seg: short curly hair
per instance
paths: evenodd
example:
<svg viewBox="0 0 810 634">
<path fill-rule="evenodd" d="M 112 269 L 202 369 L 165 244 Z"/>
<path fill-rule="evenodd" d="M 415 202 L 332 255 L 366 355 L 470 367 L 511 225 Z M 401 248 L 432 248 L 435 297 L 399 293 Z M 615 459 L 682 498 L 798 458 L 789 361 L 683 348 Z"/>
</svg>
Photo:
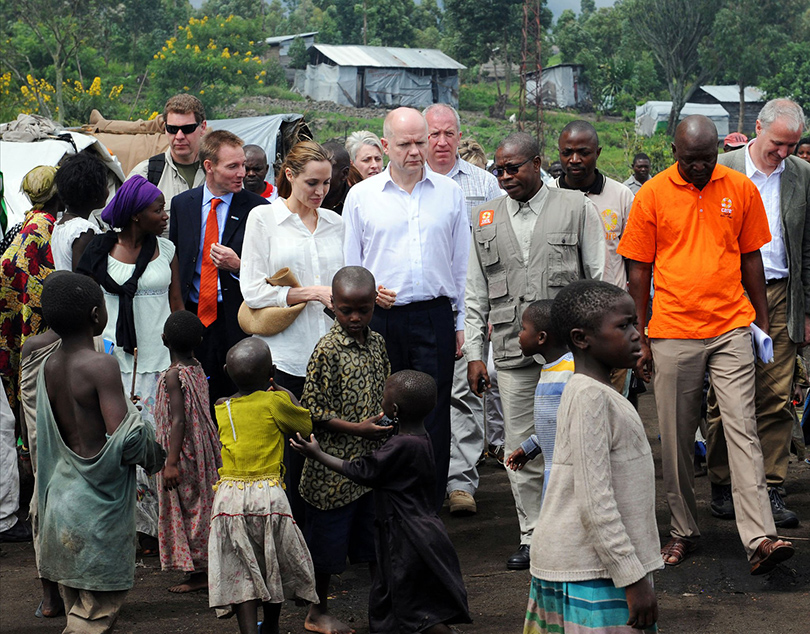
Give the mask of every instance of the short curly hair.
<svg viewBox="0 0 810 634">
<path fill-rule="evenodd" d="M 197 315 L 189 311 L 183 310 L 171 313 L 164 325 L 163 334 L 167 344 L 174 350 L 181 353 L 188 353 L 193 351 L 195 347 L 199 345 L 202 339 L 204 327 Z"/>
<path fill-rule="evenodd" d="M 98 201 L 108 193 L 107 176 L 107 168 L 102 161 L 94 152 L 86 150 L 76 155 L 68 157 L 56 173 L 55 180 L 59 196 L 68 209 L 84 207 L 93 202 Z"/>
<path fill-rule="evenodd" d="M 564 341 L 573 349 L 573 342 L 571 336 L 571 332 L 574 328 L 595 331 L 600 327 L 605 316 L 620 300 L 626 297 L 630 297 L 628 293 L 619 287 L 605 282 L 593 280 L 586 280 L 572 283 L 561 290 L 556 297 L 551 309 L 551 322 L 555 336 Z"/>
<path fill-rule="evenodd" d="M 388 378 L 387 383 L 394 394 L 394 400 L 397 406 L 399 416 L 409 420 L 422 420 L 435 408 L 437 400 L 437 388 L 435 380 L 428 374 L 412 370 L 403 370 L 393 374 Z"/>
<path fill-rule="evenodd" d="M 55 271 L 44 280 L 41 296 L 41 302 L 43 317 L 48 326 L 61 337 L 79 332 L 88 325 L 92 308 L 104 306 L 104 297 L 101 288 L 95 280 L 87 276 L 67 271 Z"/>
</svg>

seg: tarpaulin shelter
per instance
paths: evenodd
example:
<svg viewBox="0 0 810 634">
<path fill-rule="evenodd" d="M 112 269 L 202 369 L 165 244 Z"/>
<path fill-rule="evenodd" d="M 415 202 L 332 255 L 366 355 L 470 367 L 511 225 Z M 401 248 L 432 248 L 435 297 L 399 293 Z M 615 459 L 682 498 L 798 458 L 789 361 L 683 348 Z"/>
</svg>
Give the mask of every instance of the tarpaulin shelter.
<svg viewBox="0 0 810 634">
<path fill-rule="evenodd" d="M 660 131 L 666 131 L 672 105 L 672 101 L 650 101 L 636 107 L 635 129 L 637 134 L 649 137 Z M 691 102 L 685 104 L 680 113 L 679 121 L 688 116 L 698 114 L 706 116 L 714 122 L 718 132 L 718 140 L 723 139 L 729 132 L 729 114 L 720 104 L 700 104 Z"/>
<path fill-rule="evenodd" d="M 446 103 L 458 108 L 459 71 L 466 67 L 438 50 L 367 46 L 315 44 L 308 49 L 310 60 L 306 70 L 296 71 L 294 90 L 315 100 L 330 101 L 346 106 L 362 107 L 375 105 L 392 107 L 409 106 L 420 108 L 436 103 Z"/>
<path fill-rule="evenodd" d="M 579 64 L 558 64 L 541 69 L 540 94 L 542 105 L 554 108 L 574 108 L 579 109 L 590 108 L 592 104 L 590 89 L 584 74 L 584 66 Z M 537 71 L 526 73 L 526 99 L 528 104 L 534 104 L 536 100 L 537 86 Z"/>
</svg>

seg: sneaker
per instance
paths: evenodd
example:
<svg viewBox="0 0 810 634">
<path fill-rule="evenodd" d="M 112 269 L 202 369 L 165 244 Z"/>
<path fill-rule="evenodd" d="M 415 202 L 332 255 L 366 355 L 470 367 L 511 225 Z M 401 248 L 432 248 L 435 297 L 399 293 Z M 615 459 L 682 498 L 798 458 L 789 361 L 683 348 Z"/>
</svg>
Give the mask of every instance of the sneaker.
<svg viewBox="0 0 810 634">
<path fill-rule="evenodd" d="M 721 519 L 735 519 L 735 513 L 731 489 L 731 485 L 720 485 L 711 483 L 711 491 L 712 499 L 710 507 L 712 515 Z"/>
<path fill-rule="evenodd" d="M 489 445 L 488 450 L 488 456 L 493 457 L 499 466 L 505 466 L 505 454 L 503 445 Z"/>
<path fill-rule="evenodd" d="M 486 464 L 486 459 L 488 454 L 486 450 L 484 450 L 481 454 L 476 463 L 476 468 L 483 466 Z"/>
<path fill-rule="evenodd" d="M 477 511 L 477 505 L 472 495 L 464 491 L 457 490 L 450 492 L 448 497 L 449 501 L 449 510 L 451 515 L 460 517 L 474 515 Z"/>
<path fill-rule="evenodd" d="M 799 524 L 799 518 L 794 512 L 787 509 L 777 487 L 769 487 L 768 490 L 774 522 L 777 528 L 796 528 Z"/>
</svg>

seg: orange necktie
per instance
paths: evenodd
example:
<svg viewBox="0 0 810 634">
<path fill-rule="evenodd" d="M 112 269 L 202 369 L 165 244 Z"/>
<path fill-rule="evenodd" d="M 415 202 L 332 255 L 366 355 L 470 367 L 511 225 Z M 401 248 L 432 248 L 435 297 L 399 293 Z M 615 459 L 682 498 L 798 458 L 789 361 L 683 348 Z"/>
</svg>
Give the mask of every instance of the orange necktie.
<svg viewBox="0 0 810 634">
<path fill-rule="evenodd" d="M 206 328 L 215 321 L 217 316 L 217 299 L 218 271 L 211 258 L 210 253 L 212 245 L 218 242 L 219 233 L 216 209 L 222 200 L 214 197 L 211 202 L 211 208 L 207 217 L 202 254 L 201 272 L 198 307 L 198 317 Z"/>
</svg>

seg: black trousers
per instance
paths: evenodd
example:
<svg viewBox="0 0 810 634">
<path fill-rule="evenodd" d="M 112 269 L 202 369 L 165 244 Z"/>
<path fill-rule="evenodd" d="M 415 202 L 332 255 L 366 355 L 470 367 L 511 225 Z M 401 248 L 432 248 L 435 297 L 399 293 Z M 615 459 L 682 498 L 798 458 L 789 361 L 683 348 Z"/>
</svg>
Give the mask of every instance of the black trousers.
<svg viewBox="0 0 810 634">
<path fill-rule="evenodd" d="M 436 505 L 439 510 L 445 499 L 450 457 L 450 401 L 455 359 L 455 323 L 450 300 L 444 297 L 436 299 L 383 309 L 376 305 L 370 327 L 384 337 L 393 373 L 405 369 L 420 371 L 429 374 L 437 382 L 438 394 L 437 405 L 424 422 L 431 440 L 436 464 Z"/>
<path fill-rule="evenodd" d="M 217 399 L 233 395 L 238 390 L 225 371 L 224 367 L 228 349 L 237 342 L 230 342 L 225 323 L 224 311 L 222 302 L 217 303 L 217 317 L 215 321 L 204 329 L 202 340 L 199 346 L 194 351 L 195 356 L 200 362 L 208 380 L 210 404 L 212 418 L 215 422 L 214 405 Z M 185 309 L 197 315 L 198 304 L 188 300 Z"/>
<path fill-rule="evenodd" d="M 306 504 L 298 491 L 305 460 L 304 456 L 292 449 L 289 444 L 289 436 L 285 436 L 284 457 L 285 473 L 284 477 L 287 495 L 293 516 L 300 529 L 303 531 L 306 523 Z M 305 378 L 289 374 L 277 369 L 274 381 L 280 386 L 290 391 L 300 401 L 304 388 Z"/>
</svg>

